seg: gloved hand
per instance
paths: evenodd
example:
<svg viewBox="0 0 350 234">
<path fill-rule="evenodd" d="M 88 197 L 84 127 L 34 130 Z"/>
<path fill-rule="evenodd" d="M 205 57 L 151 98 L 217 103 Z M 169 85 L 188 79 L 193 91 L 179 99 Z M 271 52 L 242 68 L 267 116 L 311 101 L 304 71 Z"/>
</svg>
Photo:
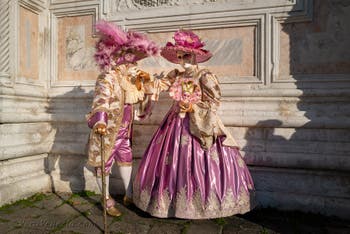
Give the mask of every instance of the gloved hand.
<svg viewBox="0 0 350 234">
<path fill-rule="evenodd" d="M 187 112 L 191 112 L 193 111 L 192 104 L 193 103 L 190 103 L 181 101 L 179 102 L 180 110 L 180 111 L 184 113 Z"/>
<path fill-rule="evenodd" d="M 106 125 L 102 123 L 99 123 L 95 125 L 94 128 L 95 133 L 102 135 L 106 135 L 107 133 L 106 129 Z"/>
<path fill-rule="evenodd" d="M 170 81 L 172 84 L 176 79 L 176 78 L 179 74 L 180 73 L 178 69 L 175 69 L 171 71 L 167 74 L 167 77 Z"/>
</svg>

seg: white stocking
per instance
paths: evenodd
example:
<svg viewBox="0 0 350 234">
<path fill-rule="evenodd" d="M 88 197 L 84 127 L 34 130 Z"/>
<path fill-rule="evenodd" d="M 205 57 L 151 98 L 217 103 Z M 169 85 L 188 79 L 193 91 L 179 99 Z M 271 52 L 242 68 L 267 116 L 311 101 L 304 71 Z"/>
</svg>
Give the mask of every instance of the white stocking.
<svg viewBox="0 0 350 234">
<path fill-rule="evenodd" d="M 132 198 L 132 183 L 131 179 L 132 171 L 132 166 L 119 166 L 119 169 L 120 173 L 124 186 L 126 192 L 125 193 L 126 196 L 130 198 Z"/>
<path fill-rule="evenodd" d="M 109 190 L 109 175 L 107 176 L 106 174 L 105 178 L 106 182 L 106 196 L 109 197 L 110 197 Z M 102 194 L 103 194 L 102 191 L 102 177 L 96 177 L 96 179 L 99 189 L 101 193 Z"/>
</svg>

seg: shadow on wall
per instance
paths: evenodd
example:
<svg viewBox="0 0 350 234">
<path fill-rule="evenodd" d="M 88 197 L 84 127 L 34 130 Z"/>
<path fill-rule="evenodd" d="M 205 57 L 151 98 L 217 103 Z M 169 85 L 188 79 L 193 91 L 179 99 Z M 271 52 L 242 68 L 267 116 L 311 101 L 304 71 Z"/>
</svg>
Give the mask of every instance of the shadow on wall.
<svg viewBox="0 0 350 234">
<path fill-rule="evenodd" d="M 80 86 L 72 88 L 74 89 L 61 95 L 50 97 L 47 111 L 51 116 L 52 126 L 56 132 L 50 152 L 45 164 L 46 172 L 50 176 L 53 192 L 59 191 L 62 192 L 78 192 L 86 190 L 86 176 L 83 168 L 92 169 L 86 166 L 87 156 L 87 148 L 89 129 L 87 126 L 85 119 L 85 115 L 90 110 L 92 98 L 92 90 L 88 93 Z"/>
<path fill-rule="evenodd" d="M 350 114 L 349 90 L 350 58 L 350 28 L 347 24 L 350 20 L 350 1 L 332 0 L 314 0 L 313 22 L 282 24 L 279 78 L 290 76 L 294 79 L 294 89 L 292 81 L 289 88 L 302 91 L 301 96 L 282 97 L 278 102 L 279 119 L 260 120 L 255 127 L 249 128 L 245 137 L 248 143 L 243 149 L 246 153 L 246 162 L 257 167 L 254 174 L 259 200 L 263 206 L 270 206 L 285 209 L 310 211 L 330 215 L 344 216 L 350 209 L 350 193 L 348 189 L 350 182 L 350 176 L 348 172 L 350 168 L 349 148 L 350 136 L 350 127 L 348 118 Z M 335 78 L 340 78 L 337 82 L 330 80 Z"/>
</svg>

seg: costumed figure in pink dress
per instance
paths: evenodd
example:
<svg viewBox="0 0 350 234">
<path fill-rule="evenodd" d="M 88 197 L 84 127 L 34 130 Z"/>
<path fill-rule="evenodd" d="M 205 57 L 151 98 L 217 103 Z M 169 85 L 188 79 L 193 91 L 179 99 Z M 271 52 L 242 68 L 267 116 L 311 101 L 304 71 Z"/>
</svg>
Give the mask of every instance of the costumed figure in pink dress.
<svg viewBox="0 0 350 234">
<path fill-rule="evenodd" d="M 191 31 L 180 30 L 174 34 L 175 44 L 168 42 L 161 52 L 162 56 L 169 61 L 181 65 L 184 71 L 172 70 L 166 77 L 153 80 L 153 100 L 157 100 L 161 91 L 168 91 L 174 101 L 172 106 L 159 127 L 154 134 L 141 162 L 134 181 L 134 204 L 142 210 L 147 212 L 156 217 L 175 217 L 189 219 L 215 218 L 229 216 L 250 211 L 253 207 L 252 196 L 254 189 L 253 181 L 247 167 L 240 154 L 238 145 L 217 115 L 217 110 L 220 104 L 221 93 L 216 76 L 206 69 L 199 69 L 197 63 L 206 62 L 213 54 L 203 49 L 204 43 Z"/>
<path fill-rule="evenodd" d="M 147 95 L 144 85 L 150 80 L 149 74 L 137 68 L 136 62 L 146 57 L 158 54 L 158 47 L 143 34 L 132 31 L 125 31 L 110 22 L 101 21 L 96 24 L 96 28 L 100 36 L 100 40 L 96 44 L 95 60 L 103 72 L 97 78 L 91 112 L 87 116 L 88 125 L 92 130 L 89 137 L 88 160 L 88 164 L 95 167 L 97 183 L 102 192 L 101 167 L 101 140 L 100 135 L 104 135 L 105 174 L 106 178 L 107 213 L 113 216 L 117 216 L 121 215 L 120 211 L 115 208 L 115 202 L 109 194 L 109 176 L 113 164 L 117 163 L 123 181 L 126 193 L 123 200 L 126 205 L 132 202 L 132 184 L 131 180 L 132 164 L 131 137 L 134 114 L 134 104 L 140 104 L 139 107 L 146 107 Z M 137 115 L 143 115 L 142 110 L 138 109 Z"/>
</svg>

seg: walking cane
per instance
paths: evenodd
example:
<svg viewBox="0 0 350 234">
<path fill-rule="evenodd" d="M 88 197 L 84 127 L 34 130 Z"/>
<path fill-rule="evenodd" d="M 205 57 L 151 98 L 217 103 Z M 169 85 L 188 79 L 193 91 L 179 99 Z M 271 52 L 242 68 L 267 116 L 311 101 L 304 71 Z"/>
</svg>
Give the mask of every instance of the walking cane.
<svg viewBox="0 0 350 234">
<path fill-rule="evenodd" d="M 106 188 L 105 169 L 105 164 L 104 145 L 104 137 L 101 133 L 100 137 L 101 143 L 101 164 L 102 186 L 102 190 L 103 202 L 103 215 L 104 229 L 104 233 L 107 234 L 108 234 L 107 219 L 107 213 L 106 208 L 107 204 L 106 193 Z"/>
</svg>

